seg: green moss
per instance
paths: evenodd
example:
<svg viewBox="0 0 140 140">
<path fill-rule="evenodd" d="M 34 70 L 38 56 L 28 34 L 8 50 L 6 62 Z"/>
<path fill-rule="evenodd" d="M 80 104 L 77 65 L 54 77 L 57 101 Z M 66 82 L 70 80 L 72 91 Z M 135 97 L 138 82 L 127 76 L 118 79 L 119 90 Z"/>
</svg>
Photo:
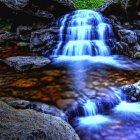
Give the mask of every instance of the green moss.
<svg viewBox="0 0 140 140">
<path fill-rule="evenodd" d="M 76 5 L 76 8 L 79 9 L 92 9 L 97 8 L 103 4 L 103 3 L 107 1 L 108 0 L 73 0 Z"/>
</svg>

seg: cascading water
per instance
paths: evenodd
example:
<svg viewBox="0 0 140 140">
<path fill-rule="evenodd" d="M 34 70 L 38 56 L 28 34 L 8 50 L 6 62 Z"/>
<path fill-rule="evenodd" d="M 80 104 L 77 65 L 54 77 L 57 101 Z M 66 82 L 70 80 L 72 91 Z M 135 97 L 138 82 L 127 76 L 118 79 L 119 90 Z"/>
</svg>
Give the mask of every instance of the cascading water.
<svg viewBox="0 0 140 140">
<path fill-rule="evenodd" d="M 51 57 L 57 57 L 57 61 L 79 61 L 88 60 L 88 62 L 93 63 L 100 63 L 106 65 L 112 66 L 118 68 L 127 69 L 135 67 L 140 67 L 140 65 L 136 63 L 127 63 L 127 58 L 118 56 L 116 55 L 112 55 L 112 48 L 113 48 L 116 41 L 116 39 L 111 26 L 103 16 L 99 13 L 95 11 L 91 10 L 77 10 L 65 15 L 56 22 L 56 26 L 60 27 L 58 35 L 58 43 L 55 47 L 51 53 Z M 48 54 L 48 51 L 43 53 L 45 56 L 45 53 Z M 82 66 L 79 67 L 83 67 L 83 63 L 82 61 Z"/>
<path fill-rule="evenodd" d="M 57 62 L 71 61 L 72 59 L 72 66 L 68 64 L 68 67 L 73 71 L 75 88 L 78 89 L 85 88 L 78 82 L 84 82 L 86 77 L 86 73 L 84 70 L 85 66 L 85 61 L 93 64 L 98 63 L 113 66 L 119 68 L 124 68 L 135 67 L 140 67 L 140 65 L 134 64 L 128 63 L 130 64 L 125 64 L 125 59 L 117 56 L 113 56 L 111 52 L 111 48 L 112 48 L 116 40 L 110 24 L 108 24 L 103 16 L 95 11 L 91 10 L 78 10 L 64 16 L 57 21 L 57 25 L 60 26 L 58 37 L 58 43 L 50 56 L 57 58 Z M 91 127 L 97 130 L 99 129 L 107 123 L 113 122 L 112 118 L 105 115 L 100 115 L 106 110 L 108 110 L 114 114 L 123 117 L 119 114 L 124 114 L 128 117 L 130 113 L 136 115 L 140 114 L 139 110 L 140 106 L 139 104 L 134 104 L 128 103 L 122 95 L 121 91 L 119 89 L 118 91 L 113 89 L 114 94 L 110 94 L 107 96 L 98 100 L 91 100 L 87 98 L 86 99 L 83 104 L 80 105 L 80 109 L 76 108 L 74 112 L 74 118 L 76 124 L 80 127 L 86 126 L 87 127 Z M 122 107 L 129 106 L 131 110 L 127 109 L 127 114 Z M 78 60 L 78 63 L 74 62 Z M 80 68 L 80 72 L 78 71 Z"/>
<path fill-rule="evenodd" d="M 53 55 L 60 56 L 58 55 L 69 56 L 82 56 L 86 55 L 91 56 L 95 56 L 99 55 L 102 56 L 106 56 L 110 55 L 110 48 L 109 43 L 112 44 L 115 39 L 111 26 L 109 24 L 105 23 L 105 19 L 98 13 L 94 11 L 90 10 L 78 10 L 66 15 L 59 20 L 58 20 L 57 24 L 60 25 L 59 36 L 59 42 L 56 48 L 53 52 Z"/>
<path fill-rule="evenodd" d="M 83 108 L 83 113 L 81 114 L 85 117 L 79 117 L 77 116 L 81 113 L 76 112 L 78 113 L 75 115 L 77 117 L 75 121 L 78 126 L 79 127 L 83 127 L 88 126 L 89 128 L 93 128 L 97 130 L 101 128 L 102 125 L 103 127 L 106 123 L 110 123 L 114 120 L 109 117 L 105 115 L 101 115 L 102 113 L 110 110 L 118 105 L 123 103 L 123 102 L 127 103 L 125 97 L 121 91 L 121 90 L 114 88 L 112 88 L 112 92 L 105 96 L 99 99 L 89 100 L 91 99 L 86 99 L 86 100 L 83 104 L 82 103 L 80 108 Z M 121 112 L 120 107 L 117 107 L 117 109 L 115 108 L 114 111 L 114 112 L 118 112 L 116 114 Z M 117 110 L 118 108 L 118 111 L 115 110 Z"/>
</svg>

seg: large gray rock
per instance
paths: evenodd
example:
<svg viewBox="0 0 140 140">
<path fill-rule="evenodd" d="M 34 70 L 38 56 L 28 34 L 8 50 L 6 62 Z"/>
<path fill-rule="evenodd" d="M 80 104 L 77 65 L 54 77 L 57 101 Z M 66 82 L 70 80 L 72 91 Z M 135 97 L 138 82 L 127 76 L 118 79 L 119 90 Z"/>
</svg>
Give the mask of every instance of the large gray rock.
<svg viewBox="0 0 140 140">
<path fill-rule="evenodd" d="M 14 56 L 16 57 L 11 57 L 7 58 L 4 60 L 2 61 L 7 64 L 11 67 L 13 67 L 18 70 L 21 71 L 23 71 L 28 70 L 41 68 L 48 65 L 51 61 L 47 58 L 42 56 Z"/>
<path fill-rule="evenodd" d="M 11 107 L 5 103 L 1 101 L 0 102 L 0 122 L 1 120 L 0 127 L 0 139 L 3 140 L 11 140 L 15 139 L 24 140 L 67 140 L 79 140 L 79 138 L 71 126 L 62 120 L 60 118 L 49 115 L 42 113 L 41 113 L 28 109 L 27 110 L 15 109 Z"/>
</svg>

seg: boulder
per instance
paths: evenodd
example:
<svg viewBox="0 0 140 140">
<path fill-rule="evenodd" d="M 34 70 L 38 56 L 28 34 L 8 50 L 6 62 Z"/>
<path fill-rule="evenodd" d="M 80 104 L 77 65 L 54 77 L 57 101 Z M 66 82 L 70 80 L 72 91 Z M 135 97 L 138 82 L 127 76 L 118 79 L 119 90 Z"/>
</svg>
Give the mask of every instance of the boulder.
<svg viewBox="0 0 140 140">
<path fill-rule="evenodd" d="M 72 127 L 64 121 L 57 117 L 52 116 L 47 114 L 37 112 L 33 110 L 29 109 L 21 110 L 23 109 L 15 109 L 7 104 L 1 101 L 0 102 L 0 118 L 1 122 L 0 133 L 0 139 L 3 140 L 5 139 L 10 140 L 16 139 L 25 140 L 31 140 L 35 139 L 40 140 L 79 140 L 79 138 Z"/>
<path fill-rule="evenodd" d="M 48 58 L 41 56 L 14 56 L 16 57 L 11 57 L 7 58 L 4 60 L 2 61 L 5 63 L 9 66 L 15 68 L 17 70 L 22 71 L 34 69 L 38 69 L 46 66 L 51 62 Z"/>
</svg>

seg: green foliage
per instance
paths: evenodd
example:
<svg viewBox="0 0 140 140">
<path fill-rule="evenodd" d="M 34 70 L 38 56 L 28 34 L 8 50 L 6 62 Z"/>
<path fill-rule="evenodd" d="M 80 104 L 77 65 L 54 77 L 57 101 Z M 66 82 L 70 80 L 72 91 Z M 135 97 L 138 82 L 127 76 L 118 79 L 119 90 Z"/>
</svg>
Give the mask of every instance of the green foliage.
<svg viewBox="0 0 140 140">
<path fill-rule="evenodd" d="M 107 1 L 108 0 L 73 0 L 76 5 L 77 9 L 92 9 L 97 8 L 103 4 L 103 3 Z"/>
</svg>

